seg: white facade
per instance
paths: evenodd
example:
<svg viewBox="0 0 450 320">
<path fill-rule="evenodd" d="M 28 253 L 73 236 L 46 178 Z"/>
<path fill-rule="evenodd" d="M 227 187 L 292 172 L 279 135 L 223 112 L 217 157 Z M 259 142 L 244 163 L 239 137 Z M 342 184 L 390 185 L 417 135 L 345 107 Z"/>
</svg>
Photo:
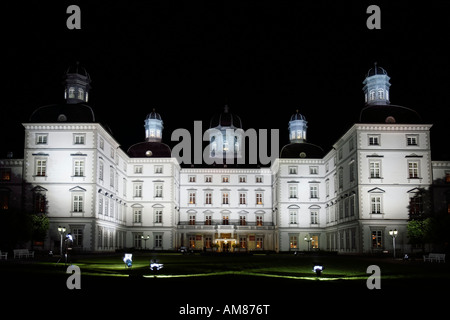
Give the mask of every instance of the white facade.
<svg viewBox="0 0 450 320">
<path fill-rule="evenodd" d="M 65 226 L 74 238 L 74 249 L 90 251 L 109 251 L 125 248 L 145 248 L 155 250 L 174 250 L 184 247 L 194 250 L 241 251 L 269 250 L 273 251 L 326 250 L 350 253 L 392 250 L 392 240 L 388 230 L 398 229 L 397 248 L 405 251 L 409 250 L 406 228 L 409 203 L 419 189 L 428 188 L 435 180 L 450 182 L 450 162 L 431 162 L 430 124 L 402 124 L 390 115 L 384 123 L 356 123 L 333 145 L 333 149 L 322 157 L 313 157 L 306 155 L 316 147 L 306 142 L 306 119 L 297 112 L 291 118 L 290 131 L 291 144 L 284 149 L 285 154 L 294 156 L 277 158 L 269 168 L 244 168 L 206 166 L 202 168 L 181 168 L 176 158 L 168 156 L 159 157 L 144 148 L 161 142 L 162 118 L 154 111 L 147 116 L 146 133 L 154 129 L 156 135 L 146 134 L 147 143 L 136 144 L 133 157 L 120 149 L 120 145 L 104 127 L 94 121 L 83 123 L 69 123 L 65 115 L 59 115 L 56 122 L 25 123 L 24 159 L 1 159 L 0 210 L 7 210 L 9 206 L 18 205 L 22 196 L 21 182 L 33 193 L 34 205 L 41 199 L 46 199 L 46 212 L 50 220 L 49 234 L 44 244 L 45 249 L 57 250 L 60 239 L 57 226 Z M 293 125 L 300 121 L 305 134 L 299 138 L 293 134 Z M 383 103 L 373 104 L 383 112 L 396 106 L 389 106 L 387 97 L 383 96 Z M 376 66 L 367 77 L 378 76 L 381 69 L 385 82 L 389 80 L 384 70 Z M 372 112 L 372 105 L 368 100 L 367 112 Z M 223 115 L 229 117 L 227 108 Z"/>
</svg>

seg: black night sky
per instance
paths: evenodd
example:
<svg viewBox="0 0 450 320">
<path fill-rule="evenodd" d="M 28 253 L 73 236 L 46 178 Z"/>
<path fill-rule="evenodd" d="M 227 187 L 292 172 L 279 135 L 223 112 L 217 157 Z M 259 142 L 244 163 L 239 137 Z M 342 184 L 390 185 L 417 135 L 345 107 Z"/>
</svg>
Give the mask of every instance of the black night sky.
<svg viewBox="0 0 450 320">
<path fill-rule="evenodd" d="M 450 160 L 448 141 L 449 136 L 448 121 L 450 74 L 449 23 L 450 1 L 409 2 L 359 1 L 229 1 L 138 1 L 103 2 L 71 1 L 20 3 L 2 5 L 2 97 L 0 113 L 2 141 L 0 159 L 10 150 L 18 157 L 23 157 L 23 125 L 37 107 L 63 101 L 63 77 L 67 67 L 78 61 L 87 69 L 92 79 L 89 104 L 94 108 L 97 121 L 110 127 L 114 136 L 125 151 L 133 144 L 144 140 L 144 118 L 154 107 L 164 120 L 163 142 L 172 147 L 178 142 L 170 142 L 171 132 L 177 128 L 193 129 L 193 120 L 203 120 L 204 129 L 208 128 L 210 118 L 228 103 L 230 111 L 242 117 L 244 128 L 280 128 L 280 147 L 288 142 L 287 126 L 290 116 L 298 109 L 308 120 L 308 141 L 320 145 L 326 152 L 359 118 L 360 111 L 364 106 L 362 82 L 375 61 L 389 73 L 391 85 L 390 102 L 417 110 L 427 123 L 432 123 L 432 160 Z M 67 6 L 77 3 L 81 10 L 81 30 L 70 30 L 66 28 Z M 381 30 L 369 30 L 366 25 L 367 6 L 377 4 L 381 10 Z"/>
</svg>

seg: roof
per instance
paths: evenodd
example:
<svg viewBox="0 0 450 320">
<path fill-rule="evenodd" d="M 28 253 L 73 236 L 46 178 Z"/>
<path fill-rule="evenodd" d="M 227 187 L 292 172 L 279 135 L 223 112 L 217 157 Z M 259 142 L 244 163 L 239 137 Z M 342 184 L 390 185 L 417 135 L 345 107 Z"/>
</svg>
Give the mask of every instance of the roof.
<svg viewBox="0 0 450 320">
<path fill-rule="evenodd" d="M 95 122 L 95 116 L 92 108 L 88 105 L 84 103 L 69 104 L 63 103 L 65 104 L 55 104 L 43 106 L 36 109 L 31 115 L 29 119 L 30 122 L 42 123 L 51 122 L 64 122 L 81 123 L 85 122 L 90 123 Z"/>
<path fill-rule="evenodd" d="M 414 110 L 403 106 L 393 105 L 388 104 L 386 105 L 370 105 L 362 109 L 360 113 L 359 123 L 389 123 L 412 124 L 423 123 L 421 116 Z"/>
<path fill-rule="evenodd" d="M 314 144 L 305 142 L 301 143 L 291 143 L 284 146 L 281 150 L 280 154 L 280 158 L 294 158 L 296 159 L 305 158 L 322 159 L 324 155 L 324 150 L 320 147 Z"/>
<path fill-rule="evenodd" d="M 142 142 L 132 145 L 127 151 L 128 155 L 133 158 L 146 158 L 150 157 L 155 158 L 162 157 L 166 158 L 167 157 L 171 157 L 171 150 L 169 146 L 163 143 L 159 142 L 152 142 L 146 141 Z"/>
</svg>

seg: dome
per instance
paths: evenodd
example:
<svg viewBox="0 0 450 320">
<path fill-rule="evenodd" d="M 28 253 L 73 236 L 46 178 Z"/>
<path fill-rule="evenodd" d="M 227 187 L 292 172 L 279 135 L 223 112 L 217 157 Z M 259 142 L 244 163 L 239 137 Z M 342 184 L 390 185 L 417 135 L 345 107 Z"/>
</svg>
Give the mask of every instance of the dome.
<svg viewBox="0 0 450 320">
<path fill-rule="evenodd" d="M 324 150 L 320 147 L 314 144 L 304 142 L 302 143 L 292 143 L 285 145 L 282 149 L 280 153 L 280 158 L 293 158 L 298 159 L 305 158 L 312 159 L 310 158 L 317 159 L 322 159 L 324 155 Z"/>
<path fill-rule="evenodd" d="M 375 61 L 374 67 L 369 69 L 369 70 L 366 75 L 366 77 L 374 76 L 375 75 L 387 75 L 387 73 L 385 69 L 376 65 L 378 64 Z"/>
<path fill-rule="evenodd" d="M 413 124 L 424 123 L 421 117 L 415 110 L 405 107 L 396 105 L 392 105 L 375 105 L 369 106 L 361 110 L 359 122 L 362 123 L 386 123 L 391 124 L 395 123 L 406 124 Z"/>
<path fill-rule="evenodd" d="M 147 142 L 142 142 L 132 145 L 127 151 L 128 155 L 133 158 L 146 158 L 153 157 L 151 158 L 171 157 L 171 150 L 169 146 L 163 143 L 159 142 L 153 142 L 145 141 Z"/>
<path fill-rule="evenodd" d="M 242 128 L 242 122 L 239 116 L 236 115 L 229 112 L 229 108 L 226 104 L 223 111 L 223 112 L 217 115 L 214 115 L 210 122 L 210 128 L 225 127 L 238 128 Z"/>
<path fill-rule="evenodd" d="M 75 104 L 56 104 L 44 106 L 37 108 L 31 115 L 29 119 L 30 123 L 46 123 L 58 122 L 81 123 L 91 123 L 95 122 L 95 117 L 94 113 L 92 109 L 89 105 L 82 103 L 77 103 Z"/>
<path fill-rule="evenodd" d="M 290 121 L 301 120 L 306 121 L 306 118 L 296 110 L 296 113 L 291 116 Z"/>
<path fill-rule="evenodd" d="M 70 74 L 77 74 L 85 77 L 89 79 L 90 81 L 90 76 L 85 68 L 78 63 L 80 62 L 76 62 L 76 64 L 74 65 L 69 66 L 67 70 L 66 71 L 66 76 Z"/>
<path fill-rule="evenodd" d="M 162 120 L 162 119 L 159 113 L 155 112 L 155 109 L 153 109 L 153 111 L 147 115 L 146 119 L 154 119 L 163 121 Z"/>
</svg>

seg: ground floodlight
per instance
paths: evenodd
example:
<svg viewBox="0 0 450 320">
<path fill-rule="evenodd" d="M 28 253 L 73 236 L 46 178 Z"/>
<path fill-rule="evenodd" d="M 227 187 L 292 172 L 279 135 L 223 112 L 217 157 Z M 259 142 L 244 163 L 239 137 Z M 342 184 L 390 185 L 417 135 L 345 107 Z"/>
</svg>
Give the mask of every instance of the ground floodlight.
<svg viewBox="0 0 450 320">
<path fill-rule="evenodd" d="M 323 270 L 324 269 L 322 265 L 314 265 L 313 270 L 317 275 L 317 276 L 321 276 L 321 274 Z"/>
<path fill-rule="evenodd" d="M 153 260 L 150 261 L 150 270 L 155 271 L 159 270 L 163 268 L 163 264 L 158 263 L 158 262 L 159 261 L 151 259 Z"/>
<path fill-rule="evenodd" d="M 124 256 L 123 260 L 126 266 L 128 267 L 132 267 L 132 254 L 130 254 L 126 253 Z"/>
</svg>

